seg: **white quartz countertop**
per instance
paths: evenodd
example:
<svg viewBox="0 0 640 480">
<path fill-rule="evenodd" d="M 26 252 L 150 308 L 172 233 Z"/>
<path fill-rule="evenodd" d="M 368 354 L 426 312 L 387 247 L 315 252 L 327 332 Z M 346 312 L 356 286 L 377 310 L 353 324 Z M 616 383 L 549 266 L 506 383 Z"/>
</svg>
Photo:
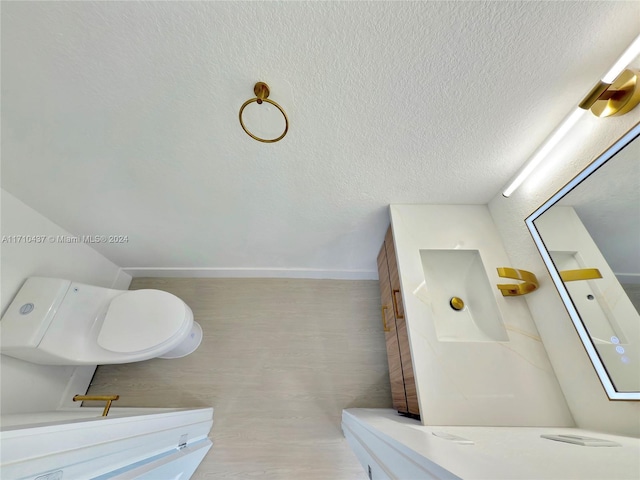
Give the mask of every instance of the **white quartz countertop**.
<svg viewBox="0 0 640 480">
<path fill-rule="evenodd" d="M 350 409 L 344 411 L 343 419 L 345 423 L 356 422 L 400 451 L 415 462 L 434 463 L 463 479 L 518 480 L 522 479 L 539 480 L 545 479 L 570 480 L 636 480 L 640 478 L 640 439 L 614 435 L 574 428 L 552 427 L 477 427 L 455 426 L 424 426 L 418 421 L 400 416 L 392 409 Z M 621 445 L 616 447 L 590 447 L 558 442 L 542 438 L 542 434 L 567 434 L 584 436 L 613 441 Z M 454 435 L 469 440 L 473 444 L 463 444 L 437 437 L 434 433 Z"/>
<path fill-rule="evenodd" d="M 575 425 L 524 297 L 504 297 L 496 285 L 514 281 L 499 277 L 497 267 L 520 267 L 511 264 L 488 208 L 482 205 L 391 205 L 390 210 L 408 335 L 422 420 L 426 425 L 527 426 L 561 425 L 569 428 Z M 454 318 L 444 316 L 440 306 L 449 312 L 449 300 L 457 295 L 465 301 L 465 314 Z M 450 254 L 447 261 L 434 261 L 431 254 Z M 472 254 L 472 264 L 457 261 Z"/>
</svg>

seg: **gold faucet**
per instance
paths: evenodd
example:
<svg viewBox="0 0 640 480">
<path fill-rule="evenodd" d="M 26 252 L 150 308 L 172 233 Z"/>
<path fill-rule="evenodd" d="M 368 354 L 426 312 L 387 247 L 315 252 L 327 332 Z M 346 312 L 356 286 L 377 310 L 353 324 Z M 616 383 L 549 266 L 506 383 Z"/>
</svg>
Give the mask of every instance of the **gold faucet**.
<svg viewBox="0 0 640 480">
<path fill-rule="evenodd" d="M 568 270 L 560 271 L 559 273 L 561 278 L 564 282 L 584 280 L 603 278 L 600 272 L 597 268 L 583 268 L 585 269 Z"/>
<path fill-rule="evenodd" d="M 498 289 L 501 290 L 503 296 L 517 296 L 527 294 L 533 292 L 538 288 L 539 284 L 536 276 L 531 272 L 524 270 L 515 269 L 507 267 L 498 267 L 497 269 L 498 275 L 502 278 L 509 278 L 523 281 L 523 283 L 517 284 L 497 284 Z"/>
</svg>

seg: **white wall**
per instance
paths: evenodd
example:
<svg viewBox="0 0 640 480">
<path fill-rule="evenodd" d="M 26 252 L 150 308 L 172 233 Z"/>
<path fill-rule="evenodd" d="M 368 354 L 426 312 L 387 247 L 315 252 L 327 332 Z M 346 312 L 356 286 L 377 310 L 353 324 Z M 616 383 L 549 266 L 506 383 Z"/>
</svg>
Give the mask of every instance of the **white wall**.
<svg viewBox="0 0 640 480">
<path fill-rule="evenodd" d="M 1 233 L 3 240 L 1 246 L 1 309 L 3 313 L 27 277 L 36 275 L 58 277 L 100 286 L 127 289 L 132 277 L 121 272 L 119 267 L 98 253 L 88 245 L 80 243 L 58 243 L 54 241 L 41 243 L 11 242 L 9 237 L 17 235 L 71 236 L 72 235 L 25 204 L 8 192 L 1 190 Z M 3 414 L 51 410 L 58 408 L 61 398 L 66 395 L 70 401 L 64 405 L 71 406 L 70 399 L 75 393 L 84 393 L 84 391 L 66 391 L 68 384 L 71 389 L 85 384 L 85 389 L 96 367 L 48 366 L 36 365 L 6 356 L 0 355 L 1 382 L 0 407 Z"/>
<path fill-rule="evenodd" d="M 500 193 L 489 203 L 489 207 L 513 266 L 534 272 L 540 281 L 540 289 L 525 297 L 570 409 L 578 427 L 628 435 L 640 436 L 640 402 L 626 401 L 609 401 L 537 250 L 524 221 L 531 213 L 640 120 L 640 107 L 621 118 L 598 119 L 590 114 L 585 115 L 571 132 L 552 152 L 534 176 L 530 177 L 510 198 L 504 198 Z"/>
</svg>

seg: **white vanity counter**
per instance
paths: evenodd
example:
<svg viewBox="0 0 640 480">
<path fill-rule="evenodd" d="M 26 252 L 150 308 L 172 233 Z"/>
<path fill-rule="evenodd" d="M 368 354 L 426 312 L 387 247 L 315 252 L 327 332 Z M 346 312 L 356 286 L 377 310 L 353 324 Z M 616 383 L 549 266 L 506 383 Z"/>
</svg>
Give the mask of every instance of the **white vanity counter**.
<svg viewBox="0 0 640 480">
<path fill-rule="evenodd" d="M 531 480 L 628 480 L 640 478 L 640 439 L 612 435 L 573 428 L 551 427 L 478 427 L 456 426 L 424 426 L 418 421 L 400 416 L 392 409 L 351 409 L 343 411 L 343 431 L 365 469 L 371 466 L 373 480 L 388 478 L 416 480 L 430 478 L 452 479 Z M 585 436 L 614 441 L 622 446 L 616 447 L 590 447 L 558 442 L 542 438 L 542 434 L 565 434 Z M 454 435 L 469 440 L 473 444 L 464 444 L 438 437 L 433 433 Z M 360 441 L 367 446 L 360 450 Z"/>
<path fill-rule="evenodd" d="M 503 297 L 496 285 L 519 282 L 498 277 L 496 269 L 500 267 L 527 268 L 511 264 L 487 207 L 478 205 L 391 205 L 390 212 L 411 353 L 422 420 L 427 425 L 528 426 L 553 425 L 567 427 L 575 425 L 527 306 L 524 297 Z M 452 296 L 463 297 L 466 311 L 452 312 L 448 303 Z"/>
</svg>

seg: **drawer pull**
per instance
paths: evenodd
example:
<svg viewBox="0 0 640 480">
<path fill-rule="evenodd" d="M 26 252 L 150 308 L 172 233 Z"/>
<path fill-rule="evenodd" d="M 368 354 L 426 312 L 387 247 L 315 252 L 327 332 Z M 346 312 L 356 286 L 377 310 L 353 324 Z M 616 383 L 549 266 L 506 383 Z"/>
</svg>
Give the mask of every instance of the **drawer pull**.
<svg viewBox="0 0 640 480">
<path fill-rule="evenodd" d="M 383 325 L 384 332 L 389 332 L 392 330 L 387 326 L 386 321 L 385 310 L 389 307 L 385 305 L 384 304 L 381 308 L 382 321 Z"/>
<path fill-rule="evenodd" d="M 400 314 L 398 310 L 398 303 L 396 295 L 398 293 L 400 293 L 400 290 L 396 289 L 395 288 L 392 292 L 392 296 L 394 308 L 394 312 L 397 319 L 404 319 L 404 315 L 400 315 Z"/>
</svg>

